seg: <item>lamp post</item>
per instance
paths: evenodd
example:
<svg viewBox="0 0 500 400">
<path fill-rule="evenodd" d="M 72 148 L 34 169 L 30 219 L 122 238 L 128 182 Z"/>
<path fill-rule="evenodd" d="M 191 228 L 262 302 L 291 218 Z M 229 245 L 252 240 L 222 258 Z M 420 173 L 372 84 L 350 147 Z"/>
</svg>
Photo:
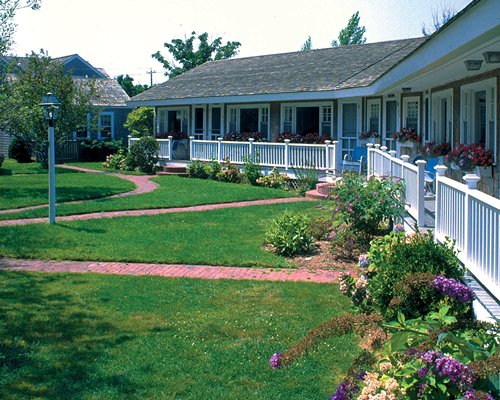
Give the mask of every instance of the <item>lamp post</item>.
<svg viewBox="0 0 500 400">
<path fill-rule="evenodd" d="M 56 206 L 56 193 L 55 170 L 55 144 L 54 123 L 58 115 L 59 108 L 61 104 L 55 95 L 48 93 L 43 98 L 40 105 L 44 110 L 44 115 L 45 119 L 48 123 L 48 131 L 49 149 L 48 156 L 49 178 L 49 224 L 55 224 Z"/>
</svg>

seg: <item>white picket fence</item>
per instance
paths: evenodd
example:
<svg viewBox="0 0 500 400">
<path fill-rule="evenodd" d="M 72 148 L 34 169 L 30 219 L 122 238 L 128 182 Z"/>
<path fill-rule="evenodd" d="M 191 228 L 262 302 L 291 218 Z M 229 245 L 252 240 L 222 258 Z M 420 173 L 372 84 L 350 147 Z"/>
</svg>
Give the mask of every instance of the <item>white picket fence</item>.
<svg viewBox="0 0 500 400">
<path fill-rule="evenodd" d="M 459 251 L 459 258 L 469 270 L 499 301 L 500 299 L 500 200 L 477 190 L 477 184 L 480 179 L 477 175 L 471 174 L 464 177 L 466 185 L 445 177 L 447 166 L 437 166 L 436 191 L 435 236 L 437 240 L 444 241 L 447 236 L 456 241 L 456 246 Z"/>
<path fill-rule="evenodd" d="M 156 139 L 159 144 L 160 148 L 160 152 L 159 157 L 160 160 L 172 160 L 172 145 L 173 143 L 172 136 L 170 136 L 166 139 Z M 130 147 L 133 143 L 139 142 L 140 138 L 134 138 L 130 136 L 128 138 L 128 145 L 129 149 Z"/>
<path fill-rule="evenodd" d="M 500 301 L 500 200 L 477 190 L 477 184 L 480 179 L 477 175 L 471 174 L 464 177 L 466 185 L 444 176 L 448 167 L 442 165 L 435 166 L 436 173 L 435 192 L 435 224 L 434 233 L 436 240 L 443 242 L 448 238 L 455 241 L 459 259 L 484 287 L 488 290 Z M 424 227 L 425 160 L 418 160 L 415 165 L 409 163 L 409 156 L 403 156 L 398 160 L 395 151 L 389 151 L 384 147 L 368 144 L 368 174 L 378 176 L 392 176 L 405 179 L 407 210 L 416 220 L 419 227 Z"/>
<path fill-rule="evenodd" d="M 405 183 L 405 193 L 406 209 L 409 214 L 416 220 L 419 227 L 423 227 L 425 224 L 424 218 L 425 214 L 425 205 L 424 201 L 425 197 L 425 166 L 426 162 L 423 160 L 416 161 L 416 165 L 409 163 L 409 156 L 404 155 L 399 158 L 396 157 L 396 151 L 391 151 L 387 152 L 387 148 L 384 146 L 368 144 L 367 168 L 369 176 L 373 175 L 378 177 L 385 176 L 390 176 L 402 179 Z"/>
<path fill-rule="evenodd" d="M 336 142 L 325 141 L 325 144 L 296 144 L 286 140 L 282 143 L 255 142 L 253 139 L 244 142 L 224 141 L 220 137 L 218 141 L 202 140 L 195 140 L 194 137 L 190 137 L 190 159 L 204 161 L 216 160 L 220 162 L 227 158 L 234 164 L 243 164 L 248 157 L 253 157 L 261 166 L 272 167 L 278 167 L 287 170 L 291 168 L 311 168 L 323 171 L 334 171 L 337 165 L 336 156 Z"/>
</svg>

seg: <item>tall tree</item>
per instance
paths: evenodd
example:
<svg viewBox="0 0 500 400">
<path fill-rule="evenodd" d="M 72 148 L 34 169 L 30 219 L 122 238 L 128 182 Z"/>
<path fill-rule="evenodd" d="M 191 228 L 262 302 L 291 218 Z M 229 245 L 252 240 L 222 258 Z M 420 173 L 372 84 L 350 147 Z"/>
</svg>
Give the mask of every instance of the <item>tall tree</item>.
<svg viewBox="0 0 500 400">
<path fill-rule="evenodd" d="M 366 42 L 366 38 L 364 36 L 366 30 L 365 26 L 359 26 L 360 20 L 359 11 L 356 11 L 350 18 L 346 27 L 339 32 L 338 41 L 334 39 L 331 43 L 332 47 L 337 47 L 346 45 L 357 44 L 362 44 Z"/>
<path fill-rule="evenodd" d="M 196 32 L 193 31 L 190 37 L 185 39 L 174 39 L 169 43 L 164 43 L 164 47 L 167 49 L 174 61 L 169 61 L 158 51 L 151 56 L 160 62 L 163 66 L 165 70 L 165 75 L 172 78 L 200 65 L 208 61 L 218 60 L 230 58 L 238 54 L 241 43 L 234 41 L 228 42 L 222 46 L 222 38 L 219 37 L 210 42 L 206 32 L 196 37 Z M 194 43 L 197 38 L 198 44 L 196 51 L 194 48 Z"/>
<path fill-rule="evenodd" d="M 128 114 L 124 127 L 130 131 L 135 137 L 147 136 L 148 135 L 153 135 L 154 131 L 154 109 L 151 107 L 138 107 Z"/>
<path fill-rule="evenodd" d="M 308 36 L 307 40 L 305 41 L 300 50 L 301 51 L 306 51 L 311 50 L 313 49 L 311 36 Z"/>
<path fill-rule="evenodd" d="M 40 7 L 41 0 L 0 0 L 0 55 L 6 54 L 12 44 L 12 37 L 17 26 L 14 19 L 17 10 L 24 8 L 30 8 L 34 10 L 39 9 Z"/>
<path fill-rule="evenodd" d="M 455 16 L 456 10 L 449 5 L 442 5 L 441 10 L 433 10 L 432 15 L 433 22 L 432 27 L 428 30 L 424 22 L 422 25 L 421 31 L 424 36 L 430 36 L 434 32 L 441 28 L 441 27 Z"/>
<path fill-rule="evenodd" d="M 129 96 L 132 97 L 143 92 L 149 88 L 149 86 L 147 85 L 135 84 L 133 83 L 134 79 L 127 74 L 125 76 L 122 74 L 118 76 L 117 75 L 116 80 Z"/>
<path fill-rule="evenodd" d="M 50 92 L 54 93 L 61 103 L 59 116 L 55 122 L 55 129 L 56 143 L 63 145 L 72 133 L 82 128 L 87 129 L 87 115 L 93 110 L 96 116 L 95 108 L 91 107 L 91 100 L 98 97 L 94 80 L 81 78 L 75 81 L 69 73 L 65 73 L 62 64 L 54 62 L 43 50 L 40 54 L 33 53 L 29 56 L 26 64 L 20 69 L 15 61 L 9 75 L 5 74 L 0 86 L 0 120 L 4 128 L 13 135 L 23 139 L 42 166 L 46 168 L 48 143 L 47 123 L 44 119 L 43 110 L 39 104 L 46 93 Z"/>
</svg>

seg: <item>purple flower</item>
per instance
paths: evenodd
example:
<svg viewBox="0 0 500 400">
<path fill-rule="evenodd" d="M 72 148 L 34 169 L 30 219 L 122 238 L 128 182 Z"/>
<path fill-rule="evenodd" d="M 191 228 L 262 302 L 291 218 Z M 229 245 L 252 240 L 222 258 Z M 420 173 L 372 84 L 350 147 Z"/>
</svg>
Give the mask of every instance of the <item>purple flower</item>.
<svg viewBox="0 0 500 400">
<path fill-rule="evenodd" d="M 271 357 L 269 361 L 269 363 L 273 369 L 277 369 L 281 367 L 281 365 L 282 353 L 274 353 Z"/>
<path fill-rule="evenodd" d="M 460 387 L 470 387 L 474 381 L 471 369 L 453 358 L 431 350 L 424 353 L 421 358 L 423 362 L 427 363 L 429 366 L 433 366 L 439 376 L 450 379 L 453 382 Z M 419 369 L 419 378 L 421 373 Z"/>
<path fill-rule="evenodd" d="M 420 368 L 417 373 L 419 378 L 421 378 L 425 377 L 428 371 L 428 368 L 426 367 L 422 367 L 424 368 Z"/>
<path fill-rule="evenodd" d="M 363 255 L 365 254 L 359 256 L 358 265 L 359 267 L 363 269 L 368 267 L 370 265 L 370 261 L 367 257 L 367 255 Z"/>
<path fill-rule="evenodd" d="M 441 275 L 437 275 L 433 280 L 433 287 L 444 295 L 454 299 L 464 304 L 470 304 L 473 300 L 475 296 L 475 293 L 465 285 L 451 278 L 447 278 Z"/>
<path fill-rule="evenodd" d="M 356 392 L 360 390 L 359 389 L 358 386 L 346 381 L 342 381 L 344 382 L 340 383 L 335 392 L 328 400 L 351 400 Z"/>
<path fill-rule="evenodd" d="M 393 229 L 393 231 L 396 235 L 397 234 L 400 232 L 405 232 L 405 229 L 403 224 L 396 224 Z"/>
</svg>

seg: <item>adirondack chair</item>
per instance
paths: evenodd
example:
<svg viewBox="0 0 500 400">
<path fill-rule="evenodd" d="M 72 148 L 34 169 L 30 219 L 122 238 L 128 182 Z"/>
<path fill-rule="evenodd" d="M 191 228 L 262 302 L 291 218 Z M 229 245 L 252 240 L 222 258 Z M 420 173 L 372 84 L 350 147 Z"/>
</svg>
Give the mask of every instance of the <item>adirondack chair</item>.
<svg viewBox="0 0 500 400">
<path fill-rule="evenodd" d="M 352 171 L 356 171 L 361 174 L 366 166 L 367 158 L 367 146 L 355 146 L 352 153 L 352 157 L 346 154 L 343 159 L 340 166 L 341 171 L 345 171 L 347 170 Z"/>
</svg>

